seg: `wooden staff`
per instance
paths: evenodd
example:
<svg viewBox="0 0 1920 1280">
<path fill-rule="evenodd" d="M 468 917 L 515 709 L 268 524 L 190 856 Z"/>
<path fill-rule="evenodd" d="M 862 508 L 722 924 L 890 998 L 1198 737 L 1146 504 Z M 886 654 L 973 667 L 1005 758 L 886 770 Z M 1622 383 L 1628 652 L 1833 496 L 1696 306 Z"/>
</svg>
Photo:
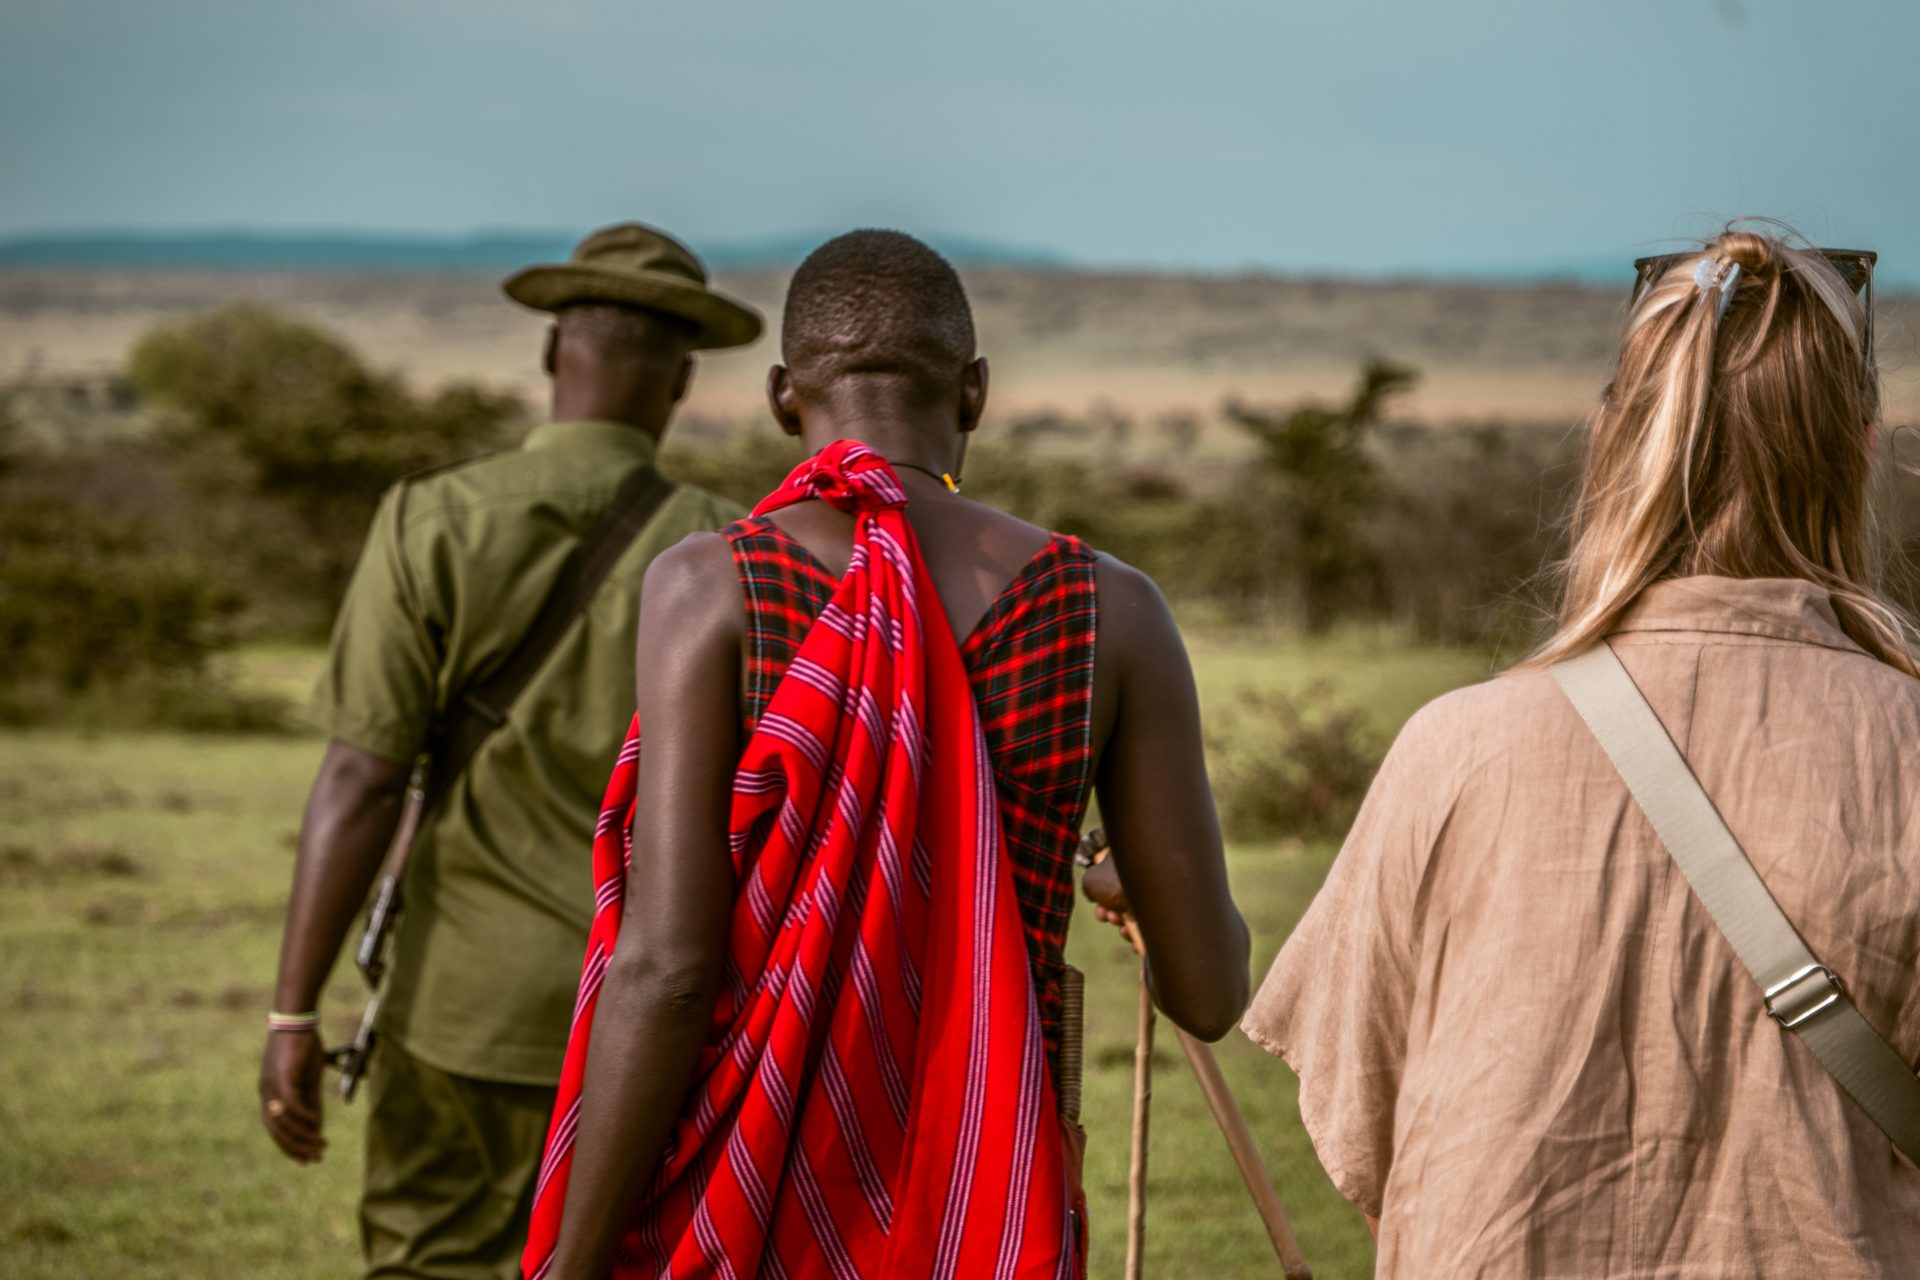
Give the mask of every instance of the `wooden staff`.
<svg viewBox="0 0 1920 1280">
<path fill-rule="evenodd" d="M 1250 1130 L 1209 1045 L 1176 1026 L 1176 1033 L 1260 1216 L 1288 1280 L 1312 1280 L 1312 1272 L 1295 1237 Z M 1151 1054 L 1152 1019 L 1144 944 L 1130 916 L 1121 928 L 1141 960 L 1141 1042 Z M 1140 1180 L 1144 1183 L 1146 1130 L 1139 1049 L 1136 1050 L 1135 1155 Z M 1136 1236 L 1144 1230 L 1129 1219 L 1128 1280 L 1138 1280 L 1139 1273 L 1133 1269 Z M 1138 1200 L 1132 1203 L 1144 1214 L 1144 1185 Z"/>
<path fill-rule="evenodd" d="M 1129 1170 L 1129 1205 L 1125 1280 L 1140 1280 L 1143 1275 L 1149 1124 L 1152 1084 L 1152 1058 L 1157 1015 L 1149 986 L 1145 958 L 1142 952 L 1138 989 L 1138 1003 L 1131 1144 Z"/>
</svg>

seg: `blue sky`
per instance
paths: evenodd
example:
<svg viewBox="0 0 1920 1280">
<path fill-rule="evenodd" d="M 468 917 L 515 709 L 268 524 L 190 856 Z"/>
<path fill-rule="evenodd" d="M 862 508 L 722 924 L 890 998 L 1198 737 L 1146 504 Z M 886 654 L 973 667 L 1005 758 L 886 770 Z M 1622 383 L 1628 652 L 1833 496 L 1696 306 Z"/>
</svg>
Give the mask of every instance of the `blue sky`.
<svg viewBox="0 0 1920 1280">
<path fill-rule="evenodd" d="M 968 3 L 582 0 L 170 0 L 156 4 L 0 0 L 0 232 L 231 227 L 465 232 L 485 228 L 582 229 L 628 216 L 659 222 L 698 243 L 878 224 L 1050 247 L 1089 263 L 1364 272 L 1466 272 L 1630 258 L 1743 213 L 1784 216 L 1821 241 L 1878 247 L 1891 276 L 1920 280 L 1920 109 L 1912 90 L 1920 17 L 1914 0 L 1619 0 L 1449 3 L 977 0 Z"/>
</svg>

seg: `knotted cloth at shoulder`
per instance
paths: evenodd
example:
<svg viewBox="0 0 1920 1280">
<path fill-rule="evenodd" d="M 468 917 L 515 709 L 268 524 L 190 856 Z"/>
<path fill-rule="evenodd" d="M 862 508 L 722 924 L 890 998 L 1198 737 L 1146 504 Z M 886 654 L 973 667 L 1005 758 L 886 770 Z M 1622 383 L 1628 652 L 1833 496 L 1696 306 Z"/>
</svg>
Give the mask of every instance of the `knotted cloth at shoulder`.
<svg viewBox="0 0 1920 1280">
<path fill-rule="evenodd" d="M 888 462 L 869 446 L 848 439 L 834 442 L 795 469 L 780 486 L 755 506 L 753 514 L 758 517 L 805 500 L 820 500 L 850 514 L 905 507 L 907 499 L 906 491 Z"/>
</svg>

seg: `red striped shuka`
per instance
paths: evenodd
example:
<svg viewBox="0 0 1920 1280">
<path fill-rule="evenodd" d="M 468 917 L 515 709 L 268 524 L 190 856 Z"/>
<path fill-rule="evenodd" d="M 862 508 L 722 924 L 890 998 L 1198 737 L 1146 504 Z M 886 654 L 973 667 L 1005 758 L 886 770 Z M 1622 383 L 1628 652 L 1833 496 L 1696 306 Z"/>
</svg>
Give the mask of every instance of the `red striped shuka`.
<svg viewBox="0 0 1920 1280">
<path fill-rule="evenodd" d="M 736 887 L 724 984 L 685 1108 L 621 1240 L 613 1276 L 793 1280 L 1061 1280 L 1084 1275 L 1083 1236 L 1070 1209 L 1070 1173 L 1054 1087 L 1062 952 L 1072 903 L 1071 860 L 1090 785 L 1095 598 L 1092 555 L 1078 540 L 1057 536 L 1019 573 L 962 647 L 956 643 L 904 509 L 907 495 L 889 465 L 866 446 L 842 440 L 819 453 L 727 533 L 748 604 L 747 742 L 733 784 L 729 835 Z M 523 1266 L 528 1277 L 544 1280 L 559 1233 L 596 998 L 622 922 L 640 741 L 636 721 L 610 784 L 593 851 L 598 901 Z M 839 581 L 764 515 L 813 497 L 857 514 L 851 565 Z"/>
</svg>

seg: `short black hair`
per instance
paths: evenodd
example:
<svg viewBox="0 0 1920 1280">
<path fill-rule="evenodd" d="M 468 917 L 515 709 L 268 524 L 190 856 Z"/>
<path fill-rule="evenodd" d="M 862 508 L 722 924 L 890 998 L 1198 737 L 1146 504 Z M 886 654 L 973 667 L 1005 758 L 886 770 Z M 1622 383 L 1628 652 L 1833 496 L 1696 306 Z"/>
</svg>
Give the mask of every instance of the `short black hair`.
<svg viewBox="0 0 1920 1280">
<path fill-rule="evenodd" d="M 912 236 L 893 230 L 864 229 L 846 233 L 820 246 L 798 267 L 788 289 L 782 327 L 782 356 L 798 383 L 817 386 L 854 374 L 887 375 L 907 380 L 923 395 L 935 398 L 957 389 L 962 370 L 975 356 L 975 332 L 970 304 L 957 273 L 945 258 Z"/>
</svg>

